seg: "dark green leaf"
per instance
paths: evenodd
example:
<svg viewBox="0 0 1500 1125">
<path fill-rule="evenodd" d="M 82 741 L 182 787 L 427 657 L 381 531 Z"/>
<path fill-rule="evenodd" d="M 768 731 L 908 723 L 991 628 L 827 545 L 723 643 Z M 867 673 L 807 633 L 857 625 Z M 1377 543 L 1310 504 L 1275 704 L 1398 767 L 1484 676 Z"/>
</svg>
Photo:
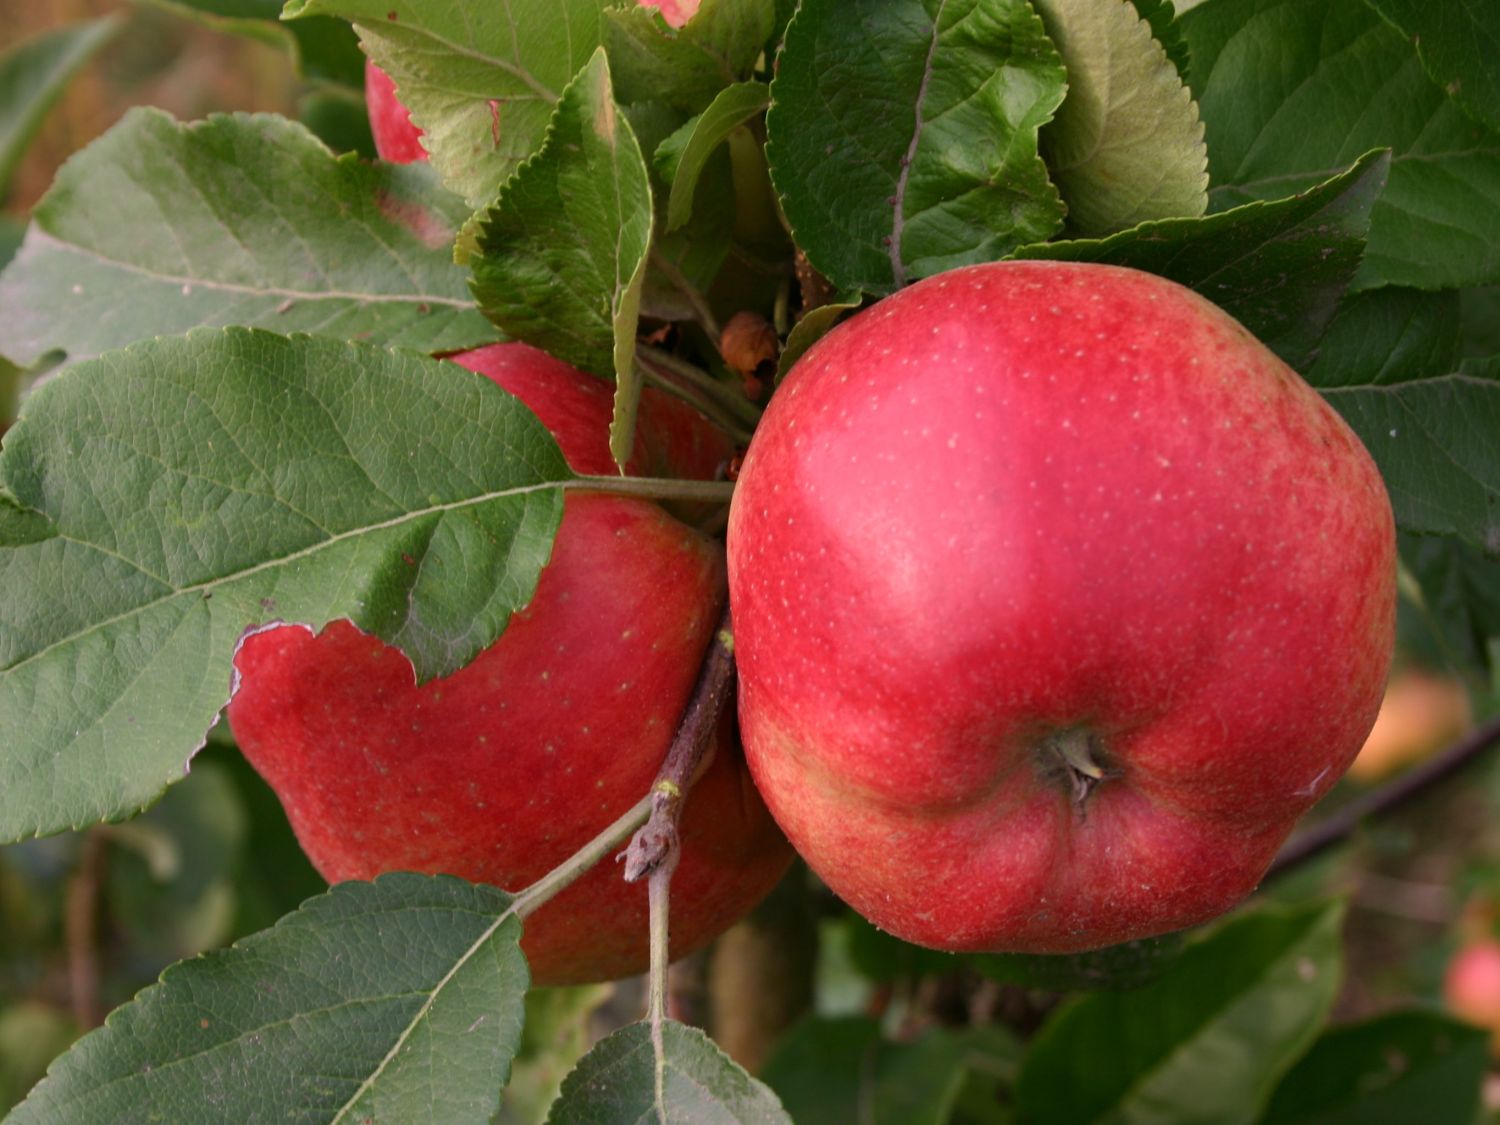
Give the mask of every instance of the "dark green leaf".
<svg viewBox="0 0 1500 1125">
<path fill-rule="evenodd" d="M 1262 1125 L 1410 1125 L 1415 1122 L 1471 1123 L 1478 1120 L 1482 1084 L 1489 1064 L 1488 1036 L 1483 1032 L 1434 1013 L 1410 1012 L 1387 1015 L 1358 1025 L 1334 1029 L 1324 1034 L 1280 1083 L 1261 1121 Z"/>
<path fill-rule="evenodd" d="M 476 247 L 471 255 L 472 287 L 484 312 L 509 335 L 537 346 L 574 365 L 618 381 L 610 448 L 621 466 L 629 458 L 640 387 L 635 372 L 634 349 L 646 260 L 652 237 L 653 209 L 648 167 L 628 121 L 615 103 L 606 56 L 601 48 L 563 93 L 543 149 L 508 182 L 495 203 L 478 218 Z"/>
<path fill-rule="evenodd" d="M 477 206 L 489 202 L 502 184 L 542 144 L 557 98 L 601 43 L 600 12 L 613 0 L 488 0 L 484 3 L 433 4 L 423 0 L 287 0 L 285 19 L 325 14 L 353 21 L 368 56 L 391 75 L 413 122 L 424 131 L 424 143 L 447 185 Z"/>
<path fill-rule="evenodd" d="M 1017 1085 L 1018 1105 L 1033 1125 L 1182 1121 L 1203 1125 L 1252 1121 L 1279 1078 L 1315 1037 L 1337 993 L 1341 964 L 1339 907 L 1321 907 L 1290 912 L 1266 910 L 1230 921 L 1207 939 L 1189 947 L 1166 976 L 1135 992 L 1092 994 L 1061 1009 L 1032 1043 Z"/>
<path fill-rule="evenodd" d="M 1055 118 L 1040 131 L 1047 166 L 1066 204 L 1068 229 L 1081 237 L 1107 235 L 1151 220 L 1202 215 L 1207 208 L 1207 155 L 1197 109 L 1176 68 L 1152 34 L 1151 27 L 1130 4 L 1079 0 L 1033 0 L 1067 69 L 1068 93 Z"/>
<path fill-rule="evenodd" d="M 255 325 L 286 333 L 303 331 L 431 351 L 454 350 L 491 341 L 498 335 L 476 310 L 449 252 L 454 231 L 467 213 L 462 201 L 439 188 L 430 169 L 369 165 L 352 156 L 337 159 L 303 127 L 275 116 L 234 114 L 183 125 L 158 110 L 138 109 L 68 163 L 38 207 L 22 250 L 0 277 L 0 353 L 24 364 L 57 345 L 76 361 L 116 347 L 205 325 Z"/>
<path fill-rule="evenodd" d="M 1388 159 L 1382 154 L 1368 154 L 1347 171 L 1298 196 L 1269 203 L 1252 203 L 1218 215 L 1148 224 L 1103 240 L 1048 243 L 1020 248 L 1018 257 L 1098 262 L 1133 267 L 1162 275 L 1194 289 L 1227 310 L 1294 368 L 1306 367 L 1358 266 L 1373 204 L 1385 182 Z"/>
<path fill-rule="evenodd" d="M 1184 948 L 1181 934 L 1169 934 L 1078 954 L 1053 956 L 1010 954 L 974 955 L 965 959 L 976 969 L 989 978 L 1030 988 L 1054 991 L 1118 991 L 1139 988 L 1156 980 L 1169 971 Z"/>
<path fill-rule="evenodd" d="M 1322 390 L 1325 397 L 1346 419 L 1376 459 L 1390 494 L 1399 527 L 1412 532 L 1460 536 L 1492 555 L 1500 555 L 1500 447 L 1494 439 L 1500 431 L 1500 358 L 1465 361 L 1456 371 L 1408 382 L 1347 384 Z"/>
<path fill-rule="evenodd" d="M 563 1082 L 561 1094 L 547 1118 L 554 1125 L 615 1125 L 622 1122 L 660 1121 L 663 1125 L 790 1125 L 790 1120 L 770 1089 L 737 1066 L 699 1030 L 667 1019 L 662 1026 L 662 1058 L 658 1067 L 649 1023 L 636 1023 L 603 1039 L 590 1050 Z"/>
<path fill-rule="evenodd" d="M 704 0 L 683 29 L 671 29 L 655 9 L 638 6 L 619 7 L 604 14 L 604 37 L 622 103 L 628 104 L 648 100 L 659 101 L 691 114 L 703 111 L 723 88 L 749 78 L 774 28 L 775 0 Z"/>
<path fill-rule="evenodd" d="M 452 879 L 401 873 L 339 887 L 228 950 L 179 964 L 61 1058 L 8 1121 L 10 1125 L 159 1121 L 246 1123 L 290 1120 L 487 1123 L 493 1118 L 520 1037 L 528 970 L 518 947 L 521 929 L 505 892 Z"/>
<path fill-rule="evenodd" d="M 692 215 L 694 194 L 703 169 L 709 158 L 732 131 L 764 110 L 769 103 L 769 90 L 763 83 L 745 81 L 723 89 L 707 109 L 658 147 L 653 158 L 654 169 L 670 187 L 667 220 L 664 229 L 669 232 L 682 227 Z"/>
<path fill-rule="evenodd" d="M 1500 6 L 1486 0 L 1365 0 L 1412 41 L 1430 77 L 1477 120 L 1496 130 L 1500 130 L 1500 74 L 1495 61 L 1500 58 Z"/>
<path fill-rule="evenodd" d="M 39 514 L 0 518 L 0 530 L 23 534 L 0 545 L 0 814 L 0 839 L 12 839 L 130 813 L 178 778 L 229 696 L 232 653 L 246 628 L 279 621 L 321 625 L 343 617 L 407 651 L 421 680 L 455 671 L 498 637 L 513 611 L 529 601 L 562 512 L 560 482 L 571 477 L 551 437 L 524 406 L 486 379 L 437 360 L 311 337 L 285 339 L 262 331 L 226 329 L 155 340 L 78 365 L 35 391 L 0 449 L 0 490 Z"/>
<path fill-rule="evenodd" d="M 1340 305 L 1323 338 L 1314 361 L 1302 369 L 1302 374 L 1315 388 L 1328 389 L 1365 384 L 1385 385 L 1452 372 L 1459 358 L 1460 315 L 1458 295 L 1451 291 L 1431 293 L 1397 287 L 1350 293 Z"/>
<path fill-rule="evenodd" d="M 1020 245 L 1045 239 L 1060 229 L 1063 210 L 1037 149 L 1037 133 L 1061 103 L 1065 84 L 1061 63 L 1034 10 L 1023 0 L 892 0 L 804 0 L 785 35 L 767 121 L 771 174 L 797 241 L 815 267 L 838 287 L 886 295 L 910 281 L 962 265 L 998 259 Z"/>
<path fill-rule="evenodd" d="M 867 1125 L 941 1125 L 948 1121 L 970 1072 L 977 1071 L 993 1080 L 1012 1077 L 1020 1055 L 1020 1044 L 1001 1027 L 962 1030 L 933 1029 L 911 1042 L 884 1041 L 877 1021 L 863 1017 L 807 1019 L 783 1037 L 764 1069 L 764 1078 L 796 1122 L 861 1122 Z"/>
<path fill-rule="evenodd" d="M 1250 199 L 1278 198 L 1318 182 L 1372 148 L 1388 147 L 1394 152 L 1390 181 L 1373 211 L 1368 248 L 1355 287 L 1395 284 L 1432 289 L 1500 282 L 1500 136 L 1469 119 L 1425 73 L 1409 41 L 1359 0 L 1216 0 L 1185 13 L 1181 20 L 1193 58 L 1192 82 L 1207 129 L 1211 173 L 1210 210 L 1224 210 Z"/>
<path fill-rule="evenodd" d="M 1456 665 L 1483 668 L 1489 660 L 1488 641 L 1500 635 L 1500 568 L 1493 557 L 1454 537 L 1403 535 L 1398 538 L 1401 560 L 1419 582 L 1422 594 L 1421 607 Z"/>
<path fill-rule="evenodd" d="M 345 21 L 321 17 L 286 23 L 280 21 L 283 0 L 149 0 L 154 4 L 213 27 L 220 31 L 250 38 L 293 52 L 298 69 L 304 76 L 363 90 L 364 59 L 352 27 Z"/>
<path fill-rule="evenodd" d="M 1500 354 L 1500 286 L 1462 290 L 1459 295 L 1462 321 L 1462 352 L 1465 357 L 1482 357 Z"/>
<path fill-rule="evenodd" d="M 7 195 L 13 171 L 50 110 L 72 78 L 117 31 L 121 22 L 117 15 L 92 21 L 55 28 L 15 43 L 0 54 L 0 203 Z"/>
</svg>

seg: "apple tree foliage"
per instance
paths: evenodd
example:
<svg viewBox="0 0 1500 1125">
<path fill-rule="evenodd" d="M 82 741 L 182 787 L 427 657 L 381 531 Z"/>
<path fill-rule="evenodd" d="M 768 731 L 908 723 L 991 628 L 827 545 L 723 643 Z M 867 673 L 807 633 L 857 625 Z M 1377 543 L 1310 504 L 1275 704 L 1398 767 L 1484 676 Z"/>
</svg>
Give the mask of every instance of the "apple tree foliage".
<svg viewBox="0 0 1500 1125">
<path fill-rule="evenodd" d="M 474 5 L 382 0 L 173 0 L 175 12 L 288 48 L 310 85 L 306 122 L 356 103 L 362 51 L 394 76 L 432 163 L 395 167 L 336 152 L 303 122 L 231 113 L 191 122 L 136 108 L 61 168 L 0 277 L 0 493 L 0 839 L 18 842 L 104 821 L 124 858 L 110 878 L 151 898 L 162 868 L 185 869 L 196 920 L 250 846 L 228 791 L 235 767 L 208 756 L 188 774 L 229 696 L 236 640 L 257 625 L 346 619 L 405 650 L 422 681 L 454 671 L 497 638 L 534 590 L 574 476 L 541 424 L 514 398 L 433 355 L 521 338 L 614 383 L 613 450 L 629 450 L 640 388 L 669 369 L 678 392 L 741 436 L 757 415 L 715 349 L 719 324 L 741 308 L 763 313 L 784 341 L 782 368 L 847 312 L 946 268 L 1016 257 L 1120 263 L 1174 278 L 1223 306 L 1308 378 L 1360 434 L 1384 474 L 1401 530 L 1406 595 L 1452 661 L 1481 669 L 1495 656 L 1500 615 L 1500 7 L 1445 0 L 1079 0 L 705 0 L 682 29 L 618 0 L 504 0 Z M 894 1036 L 873 1018 L 828 1010 L 797 1025 L 753 1079 L 693 1027 L 637 1024 L 571 1051 L 572 1073 L 544 1073 L 527 1034 L 578 1022 L 528 987 L 511 895 L 448 878 L 395 875 L 322 893 L 232 947 L 175 965 L 61 1057 L 32 1092 L 0 1086 L 15 1122 L 148 1120 L 551 1120 L 1005 1122 L 1471 1120 L 1487 1056 L 1482 1035 L 1427 1012 L 1326 1029 L 1341 973 L 1338 905 L 1259 908 L 1202 933 L 1070 958 L 938 955 L 907 947 L 849 918 L 826 930 L 848 976 L 870 985 L 961 969 L 976 979 L 1073 994 L 1026 1040 L 998 1022 Z M 106 20 L 20 42 L 0 55 L 0 188 L 63 86 L 118 28 Z M 223 924 L 168 934 L 146 909 L 125 920 L 185 956 L 223 940 Z M 64 1044 L 72 1032 L 25 1021 L 0 1012 L 0 1040 Z"/>
</svg>

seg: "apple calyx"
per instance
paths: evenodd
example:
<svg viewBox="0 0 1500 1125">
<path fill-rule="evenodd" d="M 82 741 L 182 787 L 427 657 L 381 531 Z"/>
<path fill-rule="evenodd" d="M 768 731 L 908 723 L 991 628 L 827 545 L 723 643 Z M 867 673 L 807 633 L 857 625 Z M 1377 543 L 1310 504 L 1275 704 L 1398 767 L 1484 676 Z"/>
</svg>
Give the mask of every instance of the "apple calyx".
<svg viewBox="0 0 1500 1125">
<path fill-rule="evenodd" d="M 1068 728 L 1041 739 L 1039 759 L 1043 776 L 1065 785 L 1080 819 L 1086 815 L 1086 804 L 1095 789 L 1103 782 L 1118 775 L 1119 771 L 1107 765 L 1099 737 L 1085 728 Z"/>
</svg>

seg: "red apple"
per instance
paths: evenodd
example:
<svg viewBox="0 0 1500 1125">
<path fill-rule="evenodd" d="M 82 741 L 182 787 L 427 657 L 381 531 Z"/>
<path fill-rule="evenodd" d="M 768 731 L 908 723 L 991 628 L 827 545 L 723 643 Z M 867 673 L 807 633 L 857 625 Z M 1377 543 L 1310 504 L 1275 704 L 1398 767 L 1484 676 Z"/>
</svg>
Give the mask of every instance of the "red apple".
<svg viewBox="0 0 1500 1125">
<path fill-rule="evenodd" d="M 1449 963 L 1444 980 L 1444 997 L 1449 1009 L 1463 1020 L 1490 1031 L 1492 1035 L 1492 1052 L 1500 1055 L 1500 942 L 1491 938 L 1474 942 L 1462 947 Z"/>
<path fill-rule="evenodd" d="M 455 675 L 418 687 L 404 655 L 341 621 L 316 636 L 303 627 L 281 626 L 246 637 L 236 658 L 239 685 L 228 714 L 241 749 L 279 795 L 303 848 L 328 880 L 367 879 L 390 869 L 441 872 L 519 890 L 563 861 L 648 791 L 684 708 L 717 618 L 723 587 L 721 554 L 714 544 L 649 501 L 573 493 L 534 597 L 493 646 Z M 786 868 L 791 852 L 755 793 L 728 723 L 714 759 L 685 804 L 683 858 L 673 881 L 672 954 L 678 956 L 704 944 L 755 904 Z M 527 920 L 523 945 L 537 983 L 554 984 L 613 978 L 641 971 L 648 961 L 646 887 L 624 883 L 619 866 L 606 861 Z M 614 472 L 607 446 L 612 388 L 522 344 L 504 344 L 454 357 L 520 397 L 553 432 L 573 469 L 586 473 Z M 699 416 L 652 391 L 644 399 L 633 471 L 666 459 L 684 475 L 709 476 L 730 450 L 726 439 Z"/>
<path fill-rule="evenodd" d="M 428 160 L 428 154 L 421 141 L 422 130 L 412 123 L 406 108 L 398 99 L 395 84 L 391 77 L 373 62 L 367 60 L 365 66 L 365 87 L 367 110 L 377 153 L 382 160 L 394 163 L 408 163 Z"/>
<path fill-rule="evenodd" d="M 365 67 L 365 90 L 368 114 L 377 153 L 382 160 L 395 163 L 407 163 L 428 160 L 428 153 L 421 141 L 423 131 L 411 122 L 407 108 L 399 101 L 394 80 L 372 61 L 367 60 Z M 640 6 L 658 9 L 667 23 L 674 27 L 681 27 L 696 13 L 700 0 L 638 0 Z"/>
<path fill-rule="evenodd" d="M 775 395 L 748 451 L 731 508 L 728 569 L 739 665 L 741 728 L 756 784 L 793 844 L 830 887 L 877 925 L 912 942 L 950 950 L 1077 951 L 1187 927 L 1222 913 L 1252 891 L 1293 824 L 1347 768 L 1375 718 L 1393 645 L 1395 578 L 1392 512 L 1378 472 L 1356 437 L 1315 392 L 1229 316 L 1188 290 L 1147 273 L 1096 265 L 1016 261 L 961 269 L 914 284 L 839 327 L 804 356 Z"/>
</svg>

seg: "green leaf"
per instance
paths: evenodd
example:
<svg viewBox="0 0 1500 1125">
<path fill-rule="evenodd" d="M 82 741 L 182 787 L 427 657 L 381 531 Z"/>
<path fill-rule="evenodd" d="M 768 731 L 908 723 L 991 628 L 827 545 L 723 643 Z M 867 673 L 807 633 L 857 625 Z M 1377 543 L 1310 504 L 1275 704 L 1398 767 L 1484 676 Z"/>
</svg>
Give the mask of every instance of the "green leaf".
<svg viewBox="0 0 1500 1125">
<path fill-rule="evenodd" d="M 1365 0 L 1413 42 L 1427 73 L 1445 92 L 1479 122 L 1500 131 L 1500 74 L 1494 63 L 1500 56 L 1500 7 L 1486 0 Z"/>
<path fill-rule="evenodd" d="M 658 1121 L 666 1125 L 791 1125 L 789 1118 L 770 1089 L 737 1066 L 701 1031 L 668 1019 L 662 1025 L 662 1057 L 658 1064 L 649 1023 L 638 1023 L 611 1034 L 593 1047 L 566 1079 L 547 1119 L 554 1125 Z"/>
<path fill-rule="evenodd" d="M 232 654 L 247 628 L 283 621 L 319 627 L 341 617 L 407 651 L 421 680 L 453 672 L 496 639 L 514 610 L 529 602 L 561 516 L 561 482 L 572 478 L 550 435 L 522 404 L 479 375 L 424 357 L 311 337 L 287 339 L 257 330 L 226 329 L 152 341 L 79 365 L 35 390 L 0 451 L 0 493 L 14 496 L 17 516 L 0 518 L 0 530 L 22 534 L 0 544 L 0 811 L 0 838 L 7 840 L 127 815 L 177 779 L 230 695 Z"/>
<path fill-rule="evenodd" d="M 1094 993 L 1059 1010 L 1032 1043 L 1017 1085 L 1017 1101 L 1027 1121 L 1033 1125 L 1189 1121 L 1199 1125 L 1253 1121 L 1278 1079 L 1315 1037 L 1337 993 L 1341 964 L 1339 933 L 1342 909 L 1332 906 L 1289 912 L 1266 910 L 1232 920 L 1206 939 L 1189 947 L 1165 977 L 1132 993 Z"/>
<path fill-rule="evenodd" d="M 684 27 L 673 30 L 654 8 L 635 6 L 617 7 L 604 15 L 604 40 L 616 78 L 622 104 L 656 100 L 693 115 L 704 110 L 722 89 L 750 77 L 774 28 L 775 0 L 705 0 Z"/>
<path fill-rule="evenodd" d="M 230 949 L 178 964 L 64 1055 L 9 1119 L 8 1125 L 143 1121 L 242 1122 L 275 1120 L 488 1123 L 494 1115 L 521 1033 L 528 969 L 519 949 L 521 927 L 504 892 L 450 878 L 398 873 L 367 883 L 345 883 Z"/>
<path fill-rule="evenodd" d="M 369 165 L 352 156 L 337 159 L 302 126 L 270 115 L 225 115 L 190 124 L 179 123 L 160 111 L 139 108 L 66 164 L 34 213 L 34 222 L 17 257 L 0 277 L 0 353 L 24 364 L 60 345 L 74 361 L 157 335 L 177 334 L 204 325 L 254 325 L 286 333 L 305 331 L 427 351 L 454 350 L 491 341 L 498 335 L 473 306 L 462 271 L 450 261 L 452 234 L 467 212 L 461 201 L 439 188 L 429 169 Z"/>
<path fill-rule="evenodd" d="M 730 86 L 721 91 L 707 109 L 658 147 L 653 158 L 654 169 L 670 187 L 669 201 L 665 231 L 672 232 L 685 225 L 692 216 L 694 194 L 706 163 L 731 132 L 764 110 L 769 105 L 769 89 L 764 83 L 744 82 Z"/>
<path fill-rule="evenodd" d="M 543 149 L 522 167 L 478 220 L 476 245 L 470 257 L 473 290 L 485 314 L 511 336 L 537 346 L 577 367 L 617 379 L 616 411 L 610 446 L 619 465 L 628 460 L 640 387 L 635 371 L 634 348 L 646 259 L 652 237 L 653 213 L 648 169 L 631 126 L 614 101 L 608 64 L 601 48 L 563 93 Z"/>
<path fill-rule="evenodd" d="M 764 1080 L 777 1093 L 793 1120 L 800 1122 L 860 1122 L 864 1125 L 945 1125 L 950 1119 L 970 1070 L 1011 1075 L 1020 1056 L 1020 1045 L 1000 1026 L 962 1030 L 931 1029 L 914 1041 L 897 1043 L 883 1040 L 877 1021 L 864 1017 L 805 1020 L 784 1036 L 764 1069 Z"/>
<path fill-rule="evenodd" d="M 510 175 L 541 145 L 554 107 L 564 88 L 601 43 L 600 12 L 613 0 L 490 0 L 482 4 L 435 4 L 422 0 L 287 0 L 284 19 L 326 14 L 353 21 L 368 56 L 391 75 L 445 183 L 475 206 L 487 204 Z"/>
<path fill-rule="evenodd" d="M 789 332 L 779 358 L 777 379 L 784 378 L 794 364 L 815 343 L 830 331 L 845 313 L 859 308 L 862 302 L 862 295 L 858 293 L 848 294 L 835 294 L 829 302 L 807 311 Z"/>
<path fill-rule="evenodd" d="M 1481 1091 L 1489 1061 L 1488 1036 L 1483 1032 L 1434 1013 L 1413 1011 L 1392 1014 L 1325 1033 L 1285 1077 L 1260 1120 L 1263 1125 L 1405 1125 L 1419 1121 L 1465 1123 L 1479 1121 Z"/>
<path fill-rule="evenodd" d="M 152 4 L 211 27 L 221 32 L 253 39 L 292 53 L 299 72 L 305 77 L 363 90 L 364 59 L 352 27 L 345 21 L 322 17 L 287 23 L 280 22 L 283 0 L 149 0 Z"/>
<path fill-rule="evenodd" d="M 1063 210 L 1037 149 L 1037 132 L 1061 103 L 1065 84 L 1062 65 L 1036 14 L 1025 0 L 804 0 L 785 35 L 767 120 L 770 173 L 799 246 L 835 287 L 885 295 L 918 278 L 967 264 L 998 259 L 1021 245 L 1045 239 L 1060 229 Z"/>
<path fill-rule="evenodd" d="M 1416 578 L 1421 588 L 1423 611 L 1457 666 L 1484 668 L 1489 664 L 1488 641 L 1500 635 L 1500 570 L 1493 557 L 1457 538 L 1403 534 L 1397 537 L 1401 560 Z"/>
<path fill-rule="evenodd" d="M 1172 0 L 1131 0 L 1139 16 L 1149 24 L 1152 35 L 1161 46 L 1185 82 L 1188 75 L 1190 58 L 1186 41 L 1176 20 L 1176 13 Z"/>
<path fill-rule="evenodd" d="M 1492 556 L 1500 555 L 1500 449 L 1493 436 L 1500 431 L 1500 357 L 1466 361 L 1455 371 L 1403 382 L 1367 382 L 1322 388 L 1322 393 L 1350 424 L 1376 460 L 1389 491 L 1399 527 L 1411 532 L 1460 536 Z"/>
<path fill-rule="evenodd" d="M 1181 22 L 1193 54 L 1192 82 L 1207 129 L 1211 174 L 1210 209 L 1217 212 L 1251 199 L 1276 198 L 1308 187 L 1373 148 L 1388 147 L 1394 152 L 1390 180 L 1373 213 L 1368 249 L 1355 285 L 1361 288 L 1392 284 L 1434 289 L 1500 282 L 1500 135 L 1475 124 L 1427 77 L 1410 43 L 1360 0 L 1217 0 L 1186 13 Z"/>
<path fill-rule="evenodd" d="M 118 31 L 121 21 L 118 14 L 85 23 L 71 24 L 49 30 L 15 43 L 0 54 L 0 201 L 6 196 L 14 170 L 48 113 L 72 78 Z"/>
<path fill-rule="evenodd" d="M 1036 955 L 1006 954 L 972 955 L 965 960 L 987 978 L 1030 988 L 1061 992 L 1109 990 L 1118 991 L 1139 988 L 1156 980 L 1169 971 L 1184 948 L 1181 934 L 1169 934 L 1071 955 Z"/>
<path fill-rule="evenodd" d="M 1452 291 L 1430 293 L 1397 286 L 1348 294 L 1338 308 L 1318 348 L 1315 360 L 1301 371 L 1312 386 L 1325 390 L 1367 384 L 1386 385 L 1451 372 L 1458 362 L 1461 324 L 1459 296 Z"/>
<path fill-rule="evenodd" d="M 1350 169 L 1296 197 L 1272 202 L 1256 202 L 1216 215 L 1146 224 L 1106 239 L 1046 243 L 1020 248 L 1016 257 L 1097 262 L 1126 266 L 1159 274 L 1194 289 L 1229 312 L 1294 368 L 1304 368 L 1316 353 L 1317 345 L 1358 267 L 1373 206 L 1385 182 L 1389 161 L 1383 153 L 1364 156 Z"/>
<path fill-rule="evenodd" d="M 1055 117 L 1040 133 L 1047 164 L 1067 206 L 1069 230 L 1083 236 L 1105 235 L 1149 221 L 1202 214 L 1207 210 L 1207 153 L 1196 105 L 1164 48 L 1153 38 L 1151 28 L 1128 0 L 1033 0 L 1067 69 L 1068 93 Z"/>
</svg>

